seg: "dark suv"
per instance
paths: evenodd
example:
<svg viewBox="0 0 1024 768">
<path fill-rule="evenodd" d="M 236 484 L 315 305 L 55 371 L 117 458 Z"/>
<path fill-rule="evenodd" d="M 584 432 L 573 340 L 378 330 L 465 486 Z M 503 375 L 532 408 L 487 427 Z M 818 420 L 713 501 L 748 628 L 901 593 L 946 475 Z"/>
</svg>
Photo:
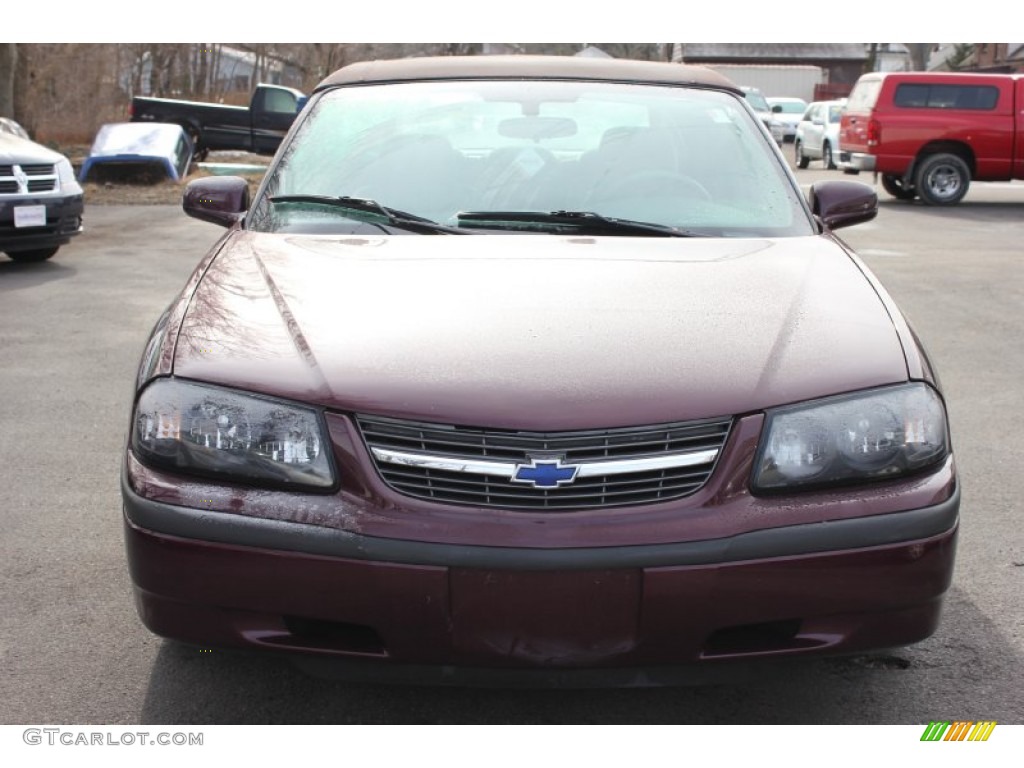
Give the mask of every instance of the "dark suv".
<svg viewBox="0 0 1024 768">
<path fill-rule="evenodd" d="M 83 190 L 76 181 L 71 162 L 61 154 L 8 131 L 0 131 L 0 250 L 16 261 L 30 262 L 47 260 L 82 230 Z"/>
</svg>

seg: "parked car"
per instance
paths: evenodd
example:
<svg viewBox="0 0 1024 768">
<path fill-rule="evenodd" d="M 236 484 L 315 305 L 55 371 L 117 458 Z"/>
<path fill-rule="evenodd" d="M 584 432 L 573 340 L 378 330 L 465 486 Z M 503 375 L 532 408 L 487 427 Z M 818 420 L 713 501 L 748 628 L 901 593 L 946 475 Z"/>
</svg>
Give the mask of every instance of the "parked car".
<svg viewBox="0 0 1024 768">
<path fill-rule="evenodd" d="M 306 97 L 300 90 L 277 85 L 260 84 L 255 89 L 248 107 L 148 97 L 133 97 L 130 109 L 131 122 L 173 123 L 182 126 L 192 142 L 197 159 L 203 159 L 210 150 L 241 150 L 273 155 L 293 122 Z"/>
<path fill-rule="evenodd" d="M 122 471 L 127 563 L 141 620 L 160 635 L 192 643 L 286 652 L 339 673 L 453 682 L 542 683 L 542 675 L 636 685 L 697 664 L 852 652 L 916 642 L 934 632 L 953 569 L 960 493 L 936 370 L 886 290 L 832 231 L 874 218 L 878 200 L 870 186 L 847 180 L 817 182 L 807 197 L 735 85 L 708 70 L 675 64 L 557 57 L 434 57 L 354 64 L 321 81 L 251 202 L 244 178 L 194 179 L 183 194 L 185 213 L 227 228 L 156 324 L 142 355 Z"/>
<path fill-rule="evenodd" d="M 13 119 L 4 117 L 0 117 L 0 133 L 4 133 L 25 139 L 30 139 L 28 132 L 18 123 Z"/>
<path fill-rule="evenodd" d="M 796 165 L 800 168 L 807 168 L 811 160 L 821 160 L 826 169 L 837 169 L 836 158 L 839 152 L 839 132 L 841 116 L 846 103 L 845 99 L 828 101 L 811 102 L 798 125 L 794 142 L 794 154 Z"/>
<path fill-rule="evenodd" d="M 802 99 L 793 97 L 770 97 L 765 99 L 783 130 L 783 141 L 788 142 L 794 142 L 797 127 L 809 104 Z"/>
<path fill-rule="evenodd" d="M 784 132 L 783 125 L 773 112 L 761 91 L 757 88 L 749 86 L 740 86 L 746 99 L 762 121 L 777 144 L 781 146 L 783 142 Z"/>
<path fill-rule="evenodd" d="M 60 247 L 82 231 L 84 200 L 83 191 L 75 179 L 74 171 L 68 158 L 22 136 L 23 130 L 11 130 L 10 126 L 21 127 L 12 120 L 4 119 L 5 128 L 0 131 L 0 251 L 15 261 L 26 262 L 44 261 L 56 254 Z"/>
<path fill-rule="evenodd" d="M 976 73 L 909 73 L 877 73 L 861 76 L 851 93 L 840 131 L 843 167 L 879 173 L 884 189 L 898 199 L 911 200 L 917 197 L 931 205 L 952 205 L 963 199 L 972 181 L 1002 181 L 1024 178 L 1020 147 L 1024 146 L 1024 76 Z"/>
</svg>

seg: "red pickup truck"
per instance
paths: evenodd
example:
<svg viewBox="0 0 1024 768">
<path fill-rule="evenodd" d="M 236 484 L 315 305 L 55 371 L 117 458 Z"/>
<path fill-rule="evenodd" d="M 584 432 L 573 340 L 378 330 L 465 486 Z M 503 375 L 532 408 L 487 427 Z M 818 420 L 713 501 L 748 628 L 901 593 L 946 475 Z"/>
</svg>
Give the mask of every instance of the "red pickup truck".
<svg viewBox="0 0 1024 768">
<path fill-rule="evenodd" d="M 910 200 L 916 197 L 931 205 L 951 205 L 963 199 L 971 181 L 1001 181 L 1024 178 L 1024 76 L 1003 74 L 919 73 L 874 73 L 861 76 L 850 96 L 840 126 L 840 166 L 853 171 L 875 171 L 887 192 L 900 199 Z"/>
</svg>

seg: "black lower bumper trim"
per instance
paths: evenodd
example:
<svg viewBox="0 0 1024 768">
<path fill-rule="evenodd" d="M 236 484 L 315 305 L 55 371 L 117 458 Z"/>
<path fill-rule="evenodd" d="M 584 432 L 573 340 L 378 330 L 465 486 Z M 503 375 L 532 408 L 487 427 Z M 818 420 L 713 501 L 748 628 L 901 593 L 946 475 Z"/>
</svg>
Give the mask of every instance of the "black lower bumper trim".
<svg viewBox="0 0 1024 768">
<path fill-rule="evenodd" d="M 536 570 L 555 569 L 641 568 L 713 564 L 857 549 L 916 541 L 945 533 L 957 526 L 960 494 L 958 487 L 949 499 L 930 507 L 865 517 L 758 530 L 720 539 L 664 544 L 549 549 L 445 544 L 373 537 L 325 527 L 176 506 L 151 500 L 137 495 L 121 477 L 125 516 L 130 524 L 154 533 L 208 542 L 380 562 L 458 567 Z"/>
</svg>

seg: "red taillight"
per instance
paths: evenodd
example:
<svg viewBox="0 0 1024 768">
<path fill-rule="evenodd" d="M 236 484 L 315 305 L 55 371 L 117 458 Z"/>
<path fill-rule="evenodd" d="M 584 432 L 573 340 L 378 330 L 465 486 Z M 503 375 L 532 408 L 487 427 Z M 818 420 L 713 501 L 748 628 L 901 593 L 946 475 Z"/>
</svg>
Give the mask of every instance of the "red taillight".
<svg viewBox="0 0 1024 768">
<path fill-rule="evenodd" d="M 880 143 L 881 137 L 881 125 L 877 120 L 873 119 L 868 121 L 867 132 L 867 146 L 876 146 Z"/>
<path fill-rule="evenodd" d="M 134 114 L 134 105 L 130 102 L 127 112 L 129 120 L 130 121 Z"/>
</svg>

